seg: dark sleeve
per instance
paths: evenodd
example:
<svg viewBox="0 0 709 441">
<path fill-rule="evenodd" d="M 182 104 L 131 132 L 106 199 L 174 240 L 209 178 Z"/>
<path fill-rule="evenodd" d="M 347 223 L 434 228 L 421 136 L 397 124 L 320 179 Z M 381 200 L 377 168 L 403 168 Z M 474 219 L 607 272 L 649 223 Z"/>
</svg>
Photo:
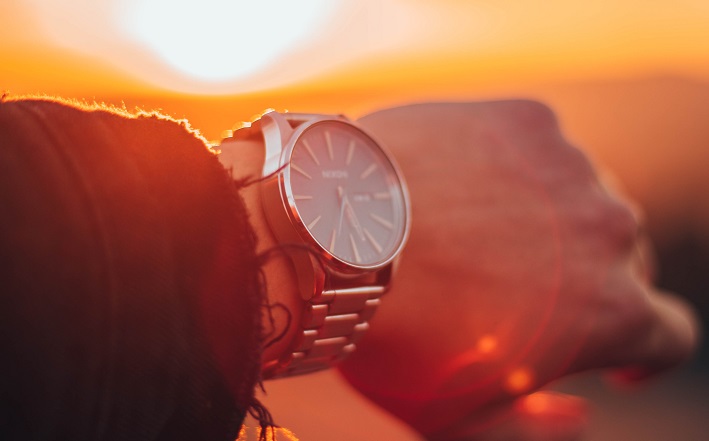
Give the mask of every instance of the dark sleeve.
<svg viewBox="0 0 709 441">
<path fill-rule="evenodd" d="M 0 101 L 0 440 L 233 440 L 253 399 L 254 384 L 258 381 L 260 349 L 259 309 L 261 294 L 253 235 L 240 197 L 218 162 L 201 141 L 179 123 L 155 116 L 132 116 L 104 110 L 87 110 L 47 100 Z"/>
</svg>

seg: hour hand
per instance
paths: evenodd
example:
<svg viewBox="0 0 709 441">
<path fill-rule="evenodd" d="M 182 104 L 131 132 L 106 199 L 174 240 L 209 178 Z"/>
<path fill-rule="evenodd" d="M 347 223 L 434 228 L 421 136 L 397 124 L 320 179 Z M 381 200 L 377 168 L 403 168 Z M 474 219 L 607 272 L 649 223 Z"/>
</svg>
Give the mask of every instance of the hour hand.
<svg viewBox="0 0 709 441">
<path fill-rule="evenodd" d="M 361 226 L 353 208 L 347 199 L 345 201 L 347 206 L 346 211 L 347 209 L 347 215 L 361 241 L 365 241 L 365 237 Z"/>
<path fill-rule="evenodd" d="M 347 199 L 344 193 L 344 189 L 340 186 L 338 186 L 337 189 L 338 194 L 338 198 L 340 202 L 340 209 L 338 225 L 337 229 L 339 237 L 342 230 L 342 223 L 345 210 L 347 203 Z"/>
</svg>

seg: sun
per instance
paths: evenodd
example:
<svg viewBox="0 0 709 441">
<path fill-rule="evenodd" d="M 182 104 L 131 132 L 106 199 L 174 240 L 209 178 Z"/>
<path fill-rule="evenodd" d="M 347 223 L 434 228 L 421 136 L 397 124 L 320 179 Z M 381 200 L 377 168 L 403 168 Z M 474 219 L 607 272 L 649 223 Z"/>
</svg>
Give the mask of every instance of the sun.
<svg viewBox="0 0 709 441">
<path fill-rule="evenodd" d="M 258 72 L 291 51 L 317 36 L 319 30 L 331 16 L 337 1 L 326 0 L 131 0 L 122 4 L 118 18 L 119 24 L 126 36 L 141 44 L 174 69 L 195 79 L 207 81 L 228 81 L 240 79 Z"/>
</svg>

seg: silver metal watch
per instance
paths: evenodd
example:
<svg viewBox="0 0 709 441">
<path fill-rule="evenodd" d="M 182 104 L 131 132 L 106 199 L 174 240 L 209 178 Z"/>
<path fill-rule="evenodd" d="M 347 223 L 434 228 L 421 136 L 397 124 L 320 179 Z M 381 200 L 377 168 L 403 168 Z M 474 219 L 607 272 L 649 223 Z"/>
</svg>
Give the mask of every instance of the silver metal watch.
<svg viewBox="0 0 709 441">
<path fill-rule="evenodd" d="M 407 239 L 410 225 L 410 206 L 405 182 L 393 158 L 371 135 L 343 116 L 268 112 L 255 122 L 236 131 L 219 145 L 220 159 L 227 168 L 237 155 L 223 153 L 231 149 L 238 149 L 240 140 L 263 140 L 265 155 L 260 188 L 263 209 L 272 232 L 294 265 L 303 305 L 302 330 L 290 345 L 290 350 L 279 359 L 265 361 L 262 372 L 265 379 L 307 373 L 329 367 L 353 351 L 358 341 L 368 328 L 368 323 L 380 303 L 380 298 L 389 288 L 395 263 Z"/>
</svg>

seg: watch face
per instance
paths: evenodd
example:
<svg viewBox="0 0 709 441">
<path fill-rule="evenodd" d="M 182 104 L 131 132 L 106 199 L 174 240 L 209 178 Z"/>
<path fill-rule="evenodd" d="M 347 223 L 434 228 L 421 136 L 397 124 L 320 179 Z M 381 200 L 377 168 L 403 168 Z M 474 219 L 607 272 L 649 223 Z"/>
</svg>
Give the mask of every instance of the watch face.
<svg viewBox="0 0 709 441">
<path fill-rule="evenodd" d="M 326 251 L 340 261 L 359 267 L 375 267 L 391 260 L 402 245 L 405 235 L 407 220 L 406 198 L 400 178 L 390 159 L 370 137 L 352 125 L 337 121 L 321 121 L 307 128 L 298 138 L 292 148 L 286 176 L 290 181 L 288 199 L 309 235 Z"/>
</svg>

